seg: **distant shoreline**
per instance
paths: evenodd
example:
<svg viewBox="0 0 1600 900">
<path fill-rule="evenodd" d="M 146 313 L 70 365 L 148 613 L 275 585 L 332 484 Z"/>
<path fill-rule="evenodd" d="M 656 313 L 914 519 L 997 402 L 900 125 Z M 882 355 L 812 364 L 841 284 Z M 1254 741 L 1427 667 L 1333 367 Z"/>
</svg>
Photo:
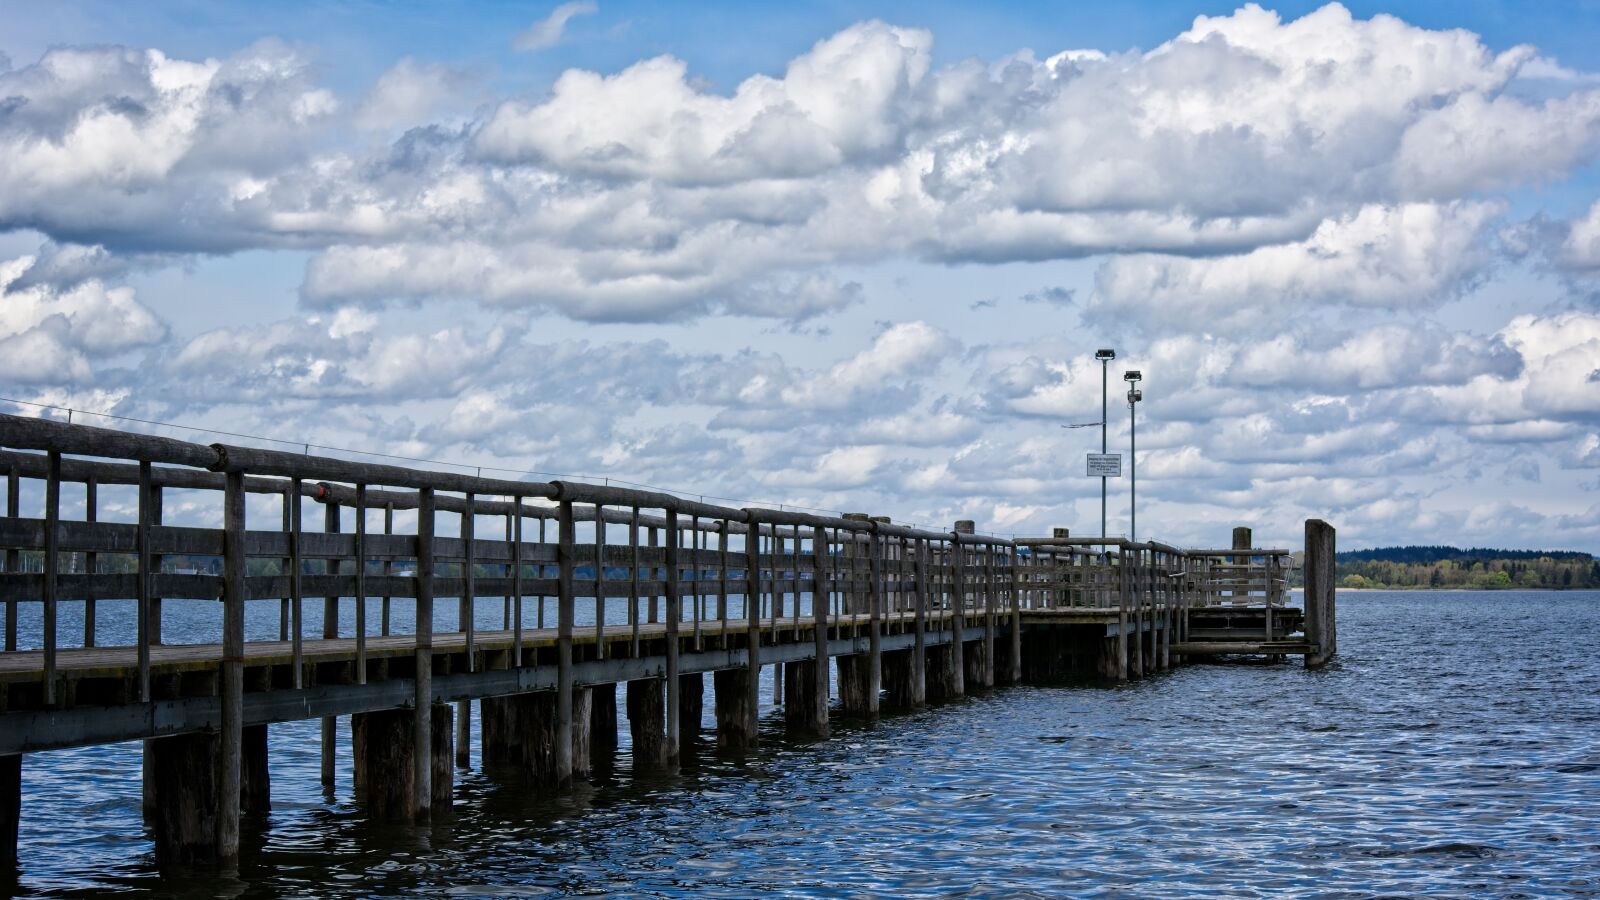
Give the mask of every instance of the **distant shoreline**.
<svg viewBox="0 0 1600 900">
<path fill-rule="evenodd" d="M 1365 592 L 1390 592 L 1423 593 L 1427 592 L 1450 593 L 1468 592 L 1475 593 L 1534 592 L 1567 593 L 1574 592 L 1600 592 L 1600 588 L 1585 587 L 1581 588 L 1562 588 L 1542 587 L 1536 588 L 1504 587 L 1485 588 L 1460 586 L 1447 588 L 1419 587 L 1364 587 L 1360 588 L 1336 587 L 1338 593 Z M 1293 587 L 1290 591 L 1303 591 L 1303 587 Z"/>
</svg>

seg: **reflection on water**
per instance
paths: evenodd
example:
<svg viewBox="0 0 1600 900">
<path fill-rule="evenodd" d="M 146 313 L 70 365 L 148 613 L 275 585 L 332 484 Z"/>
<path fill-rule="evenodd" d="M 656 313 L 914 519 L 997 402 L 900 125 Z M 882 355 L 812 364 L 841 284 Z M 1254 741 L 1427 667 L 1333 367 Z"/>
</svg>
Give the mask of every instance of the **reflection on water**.
<svg viewBox="0 0 1600 900">
<path fill-rule="evenodd" d="M 1283 666 L 1197 666 L 1128 686 L 1061 685 L 1014 688 L 868 724 L 844 724 L 827 743 L 786 742 L 768 714 L 763 747 L 746 759 L 717 757 L 709 730 L 681 774 L 634 779 L 629 770 L 626 725 L 615 765 L 570 795 L 543 797 L 509 771 L 458 772 L 455 814 L 425 829 L 370 825 L 351 798 L 347 746 L 332 794 L 317 785 L 316 722 L 272 727 L 273 812 L 249 824 L 237 881 L 205 875 L 158 881 L 140 816 L 137 743 L 29 756 L 24 778 L 23 890 L 44 894 L 110 890 L 150 894 L 546 896 L 568 894 L 1020 895 L 1246 896 L 1272 894 L 1511 896 L 1600 895 L 1600 664 L 1590 636 L 1600 632 L 1600 593 L 1368 594 L 1340 596 L 1340 660 L 1322 673 Z"/>
</svg>

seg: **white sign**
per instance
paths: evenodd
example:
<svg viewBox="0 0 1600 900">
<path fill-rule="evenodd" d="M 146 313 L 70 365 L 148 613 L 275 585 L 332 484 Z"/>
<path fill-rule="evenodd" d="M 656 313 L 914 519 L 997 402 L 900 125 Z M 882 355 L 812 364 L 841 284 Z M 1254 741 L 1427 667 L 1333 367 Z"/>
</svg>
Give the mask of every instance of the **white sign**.
<svg viewBox="0 0 1600 900">
<path fill-rule="evenodd" d="M 1091 477 L 1121 477 L 1121 455 L 1117 453 L 1100 454 L 1090 452 L 1087 456 L 1087 475 Z"/>
</svg>

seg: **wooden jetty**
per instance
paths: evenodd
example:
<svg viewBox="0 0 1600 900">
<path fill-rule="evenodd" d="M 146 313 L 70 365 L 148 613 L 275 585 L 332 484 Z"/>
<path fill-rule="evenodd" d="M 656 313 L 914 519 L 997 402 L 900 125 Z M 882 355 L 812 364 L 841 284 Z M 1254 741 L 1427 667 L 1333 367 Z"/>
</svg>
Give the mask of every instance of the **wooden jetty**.
<svg viewBox="0 0 1600 900">
<path fill-rule="evenodd" d="M 1114 681 L 1137 679 L 1213 654 L 1301 655 L 1314 668 L 1334 654 L 1333 527 L 1306 522 L 1304 610 L 1286 605 L 1290 550 L 1252 548 L 1249 529 L 1235 529 L 1231 548 L 1187 550 L 1152 541 L 1072 538 L 1064 528 L 1047 538 L 1013 540 L 979 534 L 964 520 L 947 532 L 911 528 L 877 517 L 718 506 L 661 493 L 582 483 L 503 480 L 227 445 L 213 445 L 0 415 L 0 467 L 7 475 L 7 510 L 0 522 L 5 645 L 0 654 L 0 872 L 15 875 L 23 754 L 143 739 L 145 812 L 162 863 L 224 864 L 238 854 L 240 813 L 270 806 L 267 729 L 275 722 L 322 720 L 322 780 L 332 784 L 337 716 L 351 716 L 356 786 L 371 816 L 420 821 L 451 804 L 453 768 L 468 764 L 470 703 L 480 703 L 482 760 L 518 765 L 557 792 L 616 749 L 620 685 L 638 767 L 673 767 L 701 721 L 705 674 L 712 676 L 718 746 L 734 752 L 756 744 L 760 667 L 771 666 L 788 729 L 825 738 L 834 711 L 827 663 L 836 661 L 838 713 L 861 716 L 943 700 L 1000 684 L 1086 673 Z M 172 644 L 163 633 L 163 600 L 216 602 L 216 642 Z M 133 605 L 132 643 L 102 647 L 96 639 L 96 603 Z M 276 607 L 275 632 L 246 639 L 246 607 Z M 121 522 L 102 519 L 101 488 L 129 494 Z M 165 524 L 162 508 L 180 497 L 188 520 L 220 522 L 220 528 Z M 81 603 L 84 634 L 61 635 L 59 610 Z M 19 648 L 19 622 L 38 610 L 38 645 Z M 22 515 L 23 486 L 43 495 L 42 515 Z M 216 560 L 216 572 L 174 571 L 174 560 Z M 318 635 L 306 635 L 306 603 L 322 610 Z M 320 529 L 305 529 L 307 503 L 322 510 Z"/>
</svg>

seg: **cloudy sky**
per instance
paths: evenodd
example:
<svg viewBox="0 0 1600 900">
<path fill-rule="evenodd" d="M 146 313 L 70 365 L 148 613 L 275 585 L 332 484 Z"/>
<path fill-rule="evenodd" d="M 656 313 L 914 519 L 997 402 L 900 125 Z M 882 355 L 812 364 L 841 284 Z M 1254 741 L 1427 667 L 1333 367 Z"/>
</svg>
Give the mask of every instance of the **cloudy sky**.
<svg viewBox="0 0 1600 900">
<path fill-rule="evenodd" d="M 1432 542 L 1600 550 L 1600 4 L 1479 2 L 1244 6 L 1195 1 L 1119 5 L 1115 16 L 1067 5 L 803 4 L 754 13 L 742 3 L 669 8 L 645 3 L 326 4 L 78 3 L 0 3 L 0 387 L 7 398 L 193 426 L 162 433 L 210 441 L 197 427 L 511 469 L 610 477 L 714 497 L 876 513 L 931 526 L 971 517 L 998 534 L 1099 530 L 1099 481 L 1084 477 L 1084 453 L 1097 448 L 1100 407 L 1099 347 L 1114 347 L 1110 443 L 1129 444 L 1121 371 L 1144 371 L 1139 423 L 1139 535 L 1216 545 L 1234 524 L 1255 524 L 1260 542 L 1296 546 L 1304 517 L 1334 521 L 1343 547 Z M 1129 529 L 1125 479 L 1112 482 L 1110 531 Z"/>
</svg>

